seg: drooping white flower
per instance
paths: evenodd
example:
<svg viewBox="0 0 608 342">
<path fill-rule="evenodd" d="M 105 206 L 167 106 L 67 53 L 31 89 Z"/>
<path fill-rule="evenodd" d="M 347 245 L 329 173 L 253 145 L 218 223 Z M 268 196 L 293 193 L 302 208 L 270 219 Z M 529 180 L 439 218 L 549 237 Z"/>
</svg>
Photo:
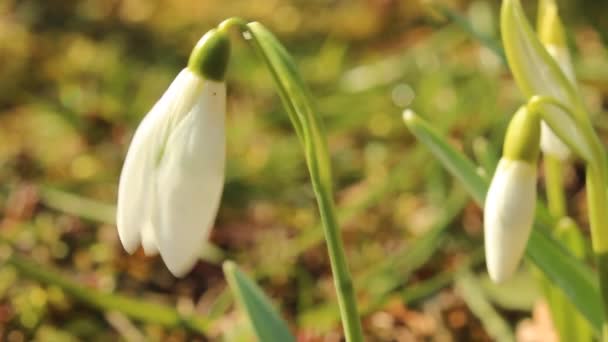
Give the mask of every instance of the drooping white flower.
<svg viewBox="0 0 608 342">
<path fill-rule="evenodd" d="M 502 158 L 498 165 L 487 194 L 484 207 L 484 226 L 486 261 L 488 271 L 492 280 L 496 282 L 504 281 L 513 274 L 523 256 L 532 227 L 534 216 L 537 195 L 536 188 L 536 177 L 537 173 L 536 166 L 526 161 Z"/>
<path fill-rule="evenodd" d="M 177 276 L 182 276 L 194 266 L 201 252 L 201 248 L 213 225 L 220 200 L 224 182 L 226 89 L 223 81 L 205 77 L 190 66 L 182 70 L 161 98 L 144 118 L 134 135 L 126 157 L 120 178 L 118 193 L 117 222 L 120 241 L 128 253 L 133 253 L 141 243 L 147 255 L 159 253 L 170 271 Z"/>
<path fill-rule="evenodd" d="M 524 106 L 519 109 L 512 118 L 507 130 L 503 150 L 503 155 L 498 165 L 487 193 L 484 205 L 484 230 L 486 261 L 488 272 L 493 281 L 498 282 L 506 280 L 516 269 L 523 256 L 531 231 L 534 217 L 537 194 L 536 185 L 537 172 L 536 165 L 539 153 L 540 129 L 540 119 L 538 114 L 530 111 Z"/>
</svg>

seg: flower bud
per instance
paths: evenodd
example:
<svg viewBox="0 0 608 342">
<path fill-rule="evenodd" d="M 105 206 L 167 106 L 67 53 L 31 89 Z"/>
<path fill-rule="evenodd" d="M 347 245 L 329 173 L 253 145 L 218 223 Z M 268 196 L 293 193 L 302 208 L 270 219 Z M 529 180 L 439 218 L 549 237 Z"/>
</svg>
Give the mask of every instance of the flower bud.
<svg viewBox="0 0 608 342">
<path fill-rule="evenodd" d="M 513 274 L 523 256 L 531 230 L 533 222 L 537 195 L 536 186 L 537 171 L 536 164 L 539 153 L 540 127 L 540 120 L 536 114 L 528 112 L 523 106 L 514 116 L 509 125 L 505 139 L 503 155 L 498 165 L 488 191 L 484 205 L 484 226 L 486 262 L 490 278 L 497 283 L 505 280 Z"/>
<path fill-rule="evenodd" d="M 568 80 L 575 86 L 576 80 L 572 66 L 570 55 L 566 43 L 564 28 L 558 14 L 558 9 L 554 0 L 542 0 L 539 2 L 538 19 L 538 35 L 541 42 L 544 46 L 549 54 L 554 58 L 557 64 Z M 541 150 L 545 153 L 555 156 L 561 160 L 567 159 L 571 153 L 570 150 L 564 142 L 560 140 L 550 127 L 543 121 L 541 125 Z"/>
<path fill-rule="evenodd" d="M 544 119 L 560 138 L 560 143 L 564 141 L 568 142 L 567 146 L 583 159 L 588 160 L 591 156 L 591 147 L 580 130 L 578 122 L 588 120 L 580 111 L 572 110 L 581 107 L 581 100 L 572 83 L 568 79 L 555 60 L 534 34 L 530 25 L 525 16 L 519 0 L 504 0 L 501 9 L 501 29 L 505 53 L 514 78 L 522 92 L 530 101 L 535 96 L 543 96 L 555 99 L 564 105 L 562 108 L 544 103 L 537 109 L 542 111 Z M 547 40 L 553 42 L 558 41 L 556 33 L 548 36 Z M 547 145 L 555 145 L 548 141 Z M 561 152 L 556 149 L 556 154 Z"/>
</svg>

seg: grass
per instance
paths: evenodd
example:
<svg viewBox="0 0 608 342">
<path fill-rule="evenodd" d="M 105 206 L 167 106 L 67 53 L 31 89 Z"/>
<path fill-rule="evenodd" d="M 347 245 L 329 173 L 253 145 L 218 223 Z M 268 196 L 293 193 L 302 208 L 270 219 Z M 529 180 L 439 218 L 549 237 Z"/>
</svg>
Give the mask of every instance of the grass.
<svg viewBox="0 0 608 342">
<path fill-rule="evenodd" d="M 479 156 L 479 149 L 490 149 L 477 161 L 490 171 L 508 119 L 522 99 L 502 62 L 457 24 L 435 19 L 418 2 L 301 2 L 281 0 L 252 6 L 245 0 L 192 2 L 183 0 L 170 3 L 125 1 L 110 7 L 103 1 L 88 1 L 76 5 L 55 1 L 46 3 L 9 1 L 0 5 L 0 42 L 0 207 L 0 259 L 12 253 L 29 268 L 0 263 L 0 313 L 0 337 L 47 340 L 115 340 L 133 329 L 149 340 L 229 339 L 231 329 L 241 324 L 226 288 L 220 261 L 231 258 L 257 280 L 277 304 L 299 338 L 312 341 L 320 335 L 333 336 L 341 331 L 335 322 L 338 313 L 317 212 L 301 152 L 266 69 L 244 42 L 235 43 L 229 70 L 227 184 L 211 242 L 218 249 L 183 280 L 173 279 L 158 258 L 147 258 L 140 252 L 128 257 L 119 244 L 113 221 L 117 182 L 125 152 L 136 125 L 186 62 L 190 48 L 207 29 L 232 15 L 260 21 L 275 32 L 293 54 L 318 103 L 329 137 L 339 215 L 348 258 L 360 302 L 365 304 L 363 326 L 369 340 L 388 341 L 403 337 L 428 338 L 446 331 L 454 337 L 488 339 L 497 333 L 476 317 L 489 302 L 512 331 L 528 311 L 502 307 L 486 294 L 481 305 L 471 297 L 471 277 L 483 274 L 478 255 L 481 239 L 480 211 L 475 204 L 459 197 L 463 189 L 404 127 L 400 114 L 406 106 L 426 115 L 454 146 L 471 156 Z M 571 31 L 577 48 L 575 62 L 591 112 L 602 114 L 607 84 L 605 49 L 578 12 L 567 15 L 582 22 Z M 117 294 L 131 300 L 170 309 L 166 321 L 125 313 L 127 330 L 118 327 L 103 304 L 84 301 L 72 287 L 47 286 L 47 270 L 52 270 L 85 289 Z M 570 209 L 584 225 L 585 217 L 579 214 L 583 182 L 576 167 L 571 170 L 567 188 Z M 474 25 L 485 24 L 496 29 L 496 7 L 476 5 L 468 17 Z M 175 322 L 176 317 L 195 317 L 206 323 L 204 336 Z M 412 322 L 416 313 L 435 324 L 430 332 Z M 595 121 L 603 136 L 607 126 L 605 116 L 597 115 Z M 429 239 L 440 225 L 440 239 Z M 454 321 L 453 316 L 464 317 L 464 325 Z M 485 38 L 497 39 L 491 29 Z M 427 241 L 429 249 L 416 254 Z M 487 146 L 478 147 L 480 136 Z"/>
</svg>

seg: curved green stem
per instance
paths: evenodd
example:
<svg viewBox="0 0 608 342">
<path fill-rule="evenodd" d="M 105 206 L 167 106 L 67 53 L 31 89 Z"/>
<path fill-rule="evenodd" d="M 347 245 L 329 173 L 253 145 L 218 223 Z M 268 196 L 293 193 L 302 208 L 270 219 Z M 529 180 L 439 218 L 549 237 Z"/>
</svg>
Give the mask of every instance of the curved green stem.
<svg viewBox="0 0 608 342">
<path fill-rule="evenodd" d="M 230 18 L 219 25 L 219 30 L 227 30 L 233 27 L 237 27 L 243 35 L 254 47 L 260 54 L 270 71 L 276 84 L 279 94 L 286 109 L 296 133 L 302 144 L 322 223 L 339 304 L 346 341 L 351 342 L 363 342 L 363 337 L 352 279 L 347 265 L 346 258 L 338 224 L 333 196 L 333 183 L 331 179 L 331 166 L 326 137 L 321 120 L 314 106 L 314 102 L 291 57 L 285 49 L 275 37 L 259 23 L 248 23 L 238 18 Z"/>
</svg>

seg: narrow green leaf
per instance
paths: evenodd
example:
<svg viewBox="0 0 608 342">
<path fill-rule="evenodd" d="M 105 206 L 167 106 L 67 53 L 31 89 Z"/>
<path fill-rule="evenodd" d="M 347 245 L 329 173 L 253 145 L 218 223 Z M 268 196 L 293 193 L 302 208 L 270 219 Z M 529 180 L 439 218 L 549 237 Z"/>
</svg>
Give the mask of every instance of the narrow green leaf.
<svg viewBox="0 0 608 342">
<path fill-rule="evenodd" d="M 497 40 L 490 36 L 481 32 L 474 27 L 469 20 L 450 8 L 433 2 L 432 6 L 437 10 L 455 23 L 459 26 L 466 32 L 474 38 L 478 40 L 482 45 L 493 51 L 496 55 L 500 57 L 503 62 L 506 62 L 506 58 L 503 50 L 501 46 Z"/>
<path fill-rule="evenodd" d="M 495 341 L 514 341 L 515 339 L 512 331 L 508 324 L 492 306 L 484 294 L 483 290 L 479 285 L 479 280 L 469 271 L 464 271 L 456 278 L 456 288 L 473 313 L 480 319 L 486 330 Z"/>
<path fill-rule="evenodd" d="M 168 327 L 181 327 L 200 334 L 207 332 L 209 325 L 209 320 L 196 315 L 182 315 L 172 307 L 153 303 L 148 301 L 100 291 L 83 286 L 79 283 L 71 280 L 49 267 L 40 265 L 18 255 L 14 254 L 7 260 L 7 264 L 15 267 L 21 275 L 31 278 L 42 283 L 58 287 L 71 297 L 80 302 L 103 311 L 116 311 L 136 320 L 143 322 L 162 325 Z"/>
<path fill-rule="evenodd" d="M 105 203 L 90 199 L 46 186 L 42 186 L 39 190 L 39 194 L 42 202 L 49 207 L 59 211 L 91 220 L 111 224 L 115 224 L 116 210 L 115 206 Z"/>
<path fill-rule="evenodd" d="M 476 166 L 468 159 L 458 152 L 442 137 L 431 128 L 429 124 L 419 117 L 412 110 L 405 110 L 403 117 L 405 122 L 410 131 L 422 142 L 430 149 L 433 154 L 451 174 L 461 181 L 465 188 L 477 202 L 483 204 L 488 186 L 487 181 L 482 178 L 476 171 Z"/>
<path fill-rule="evenodd" d="M 547 226 L 552 225 L 546 209 L 537 210 L 535 227 L 532 231 L 526 250 L 526 256 L 555 284 L 560 287 L 571 301 L 592 325 L 596 332 L 601 331 L 602 317 L 601 301 L 597 281 L 593 271 L 586 265 L 578 260 L 567 251 L 547 233 Z M 478 204 L 482 206 L 488 186 L 487 182 L 476 173 L 474 164 L 450 145 L 446 140 L 433 130 L 431 126 L 412 112 L 405 116 L 406 125 L 418 139 L 428 147 L 438 160 L 457 178 L 465 183 L 465 187 Z"/>
<path fill-rule="evenodd" d="M 278 313 L 261 289 L 244 273 L 231 261 L 226 261 L 223 266 L 224 272 L 230 287 L 240 305 L 247 315 L 259 341 L 266 342 L 295 342 L 295 338 L 291 334 L 285 321 L 281 319 Z"/>
</svg>

